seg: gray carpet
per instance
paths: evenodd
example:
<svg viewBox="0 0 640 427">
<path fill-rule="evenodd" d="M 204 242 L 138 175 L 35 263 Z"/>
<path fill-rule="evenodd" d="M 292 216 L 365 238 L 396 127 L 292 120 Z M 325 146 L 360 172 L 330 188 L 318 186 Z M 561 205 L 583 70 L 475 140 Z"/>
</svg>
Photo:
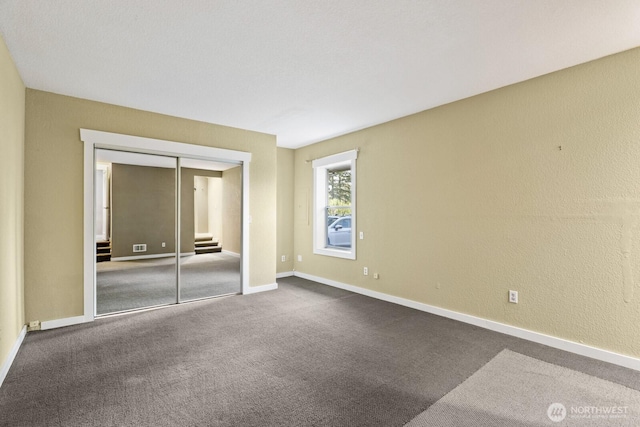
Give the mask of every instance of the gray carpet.
<svg viewBox="0 0 640 427">
<path fill-rule="evenodd" d="M 100 262 L 96 264 L 97 315 L 159 305 L 176 303 L 176 286 L 175 257 L 144 260 Z M 214 253 L 190 256 L 181 258 L 181 300 L 183 301 L 240 292 L 240 258 L 235 256 L 223 253 Z"/>
<path fill-rule="evenodd" d="M 640 390 L 640 373 L 403 307 L 296 278 L 281 279 L 277 291 L 196 302 L 157 310 L 101 319 L 93 323 L 28 334 L 0 391 L 0 426 L 403 426 L 459 385 L 506 348 L 540 360 Z"/>
<path fill-rule="evenodd" d="M 561 422 L 564 426 L 608 426 L 631 427 L 640 425 L 640 392 L 608 381 L 541 361 L 508 350 L 504 350 L 460 385 L 411 421 L 404 427 L 427 427 L 431 426 L 448 427 L 468 426 L 487 427 L 524 427 L 540 425 L 556 425 Z"/>
</svg>

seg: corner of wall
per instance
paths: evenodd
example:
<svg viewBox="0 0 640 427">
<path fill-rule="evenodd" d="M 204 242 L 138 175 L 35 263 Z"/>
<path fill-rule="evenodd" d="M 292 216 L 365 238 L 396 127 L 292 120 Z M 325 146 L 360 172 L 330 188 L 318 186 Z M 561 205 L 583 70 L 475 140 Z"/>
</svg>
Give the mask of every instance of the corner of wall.
<svg viewBox="0 0 640 427">
<path fill-rule="evenodd" d="M 294 264 L 294 226 L 293 222 L 294 202 L 294 150 L 280 147 L 277 150 L 277 230 L 276 271 L 278 274 L 292 271 Z"/>
<path fill-rule="evenodd" d="M 3 145 L 0 160 L 0 180 L 3 184 L 0 188 L 0 252 L 0 349 L 0 367 L 11 363 L 13 351 L 19 343 L 25 322 L 24 291 L 24 198 L 25 113 L 25 105 L 26 89 L 4 40 L 0 37 L 0 94 L 0 139 Z"/>
</svg>

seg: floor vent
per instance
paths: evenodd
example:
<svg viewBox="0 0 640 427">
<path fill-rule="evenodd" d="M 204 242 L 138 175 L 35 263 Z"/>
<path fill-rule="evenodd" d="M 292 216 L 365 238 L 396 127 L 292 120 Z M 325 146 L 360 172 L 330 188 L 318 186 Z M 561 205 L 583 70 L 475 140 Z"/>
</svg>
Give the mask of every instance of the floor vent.
<svg viewBox="0 0 640 427">
<path fill-rule="evenodd" d="M 145 244 L 134 244 L 133 247 L 133 252 L 146 252 L 147 250 L 147 245 Z"/>
</svg>

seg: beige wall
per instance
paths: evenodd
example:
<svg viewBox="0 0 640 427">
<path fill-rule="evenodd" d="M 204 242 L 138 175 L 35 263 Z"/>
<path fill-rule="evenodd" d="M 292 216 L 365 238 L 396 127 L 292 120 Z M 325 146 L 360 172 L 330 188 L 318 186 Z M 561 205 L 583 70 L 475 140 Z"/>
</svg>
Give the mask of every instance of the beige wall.
<svg viewBox="0 0 640 427">
<path fill-rule="evenodd" d="M 208 233 L 209 217 L 209 205 L 208 201 L 209 193 L 209 181 L 207 177 L 197 176 L 194 179 L 194 229 L 196 233 Z"/>
<path fill-rule="evenodd" d="M 27 88 L 26 101 L 25 155 L 25 245 L 28 249 L 25 259 L 25 296 L 26 318 L 30 320 L 50 320 L 82 315 L 83 308 L 83 145 L 79 138 L 79 128 L 84 128 L 251 152 L 250 213 L 253 219 L 250 238 L 250 282 L 252 286 L 274 283 L 275 279 L 275 255 L 276 141 L 274 136 L 168 116 L 34 90 Z"/>
<path fill-rule="evenodd" d="M 276 257 L 277 273 L 292 272 L 294 266 L 293 255 L 294 237 L 293 230 L 294 182 L 293 184 L 294 172 L 294 150 L 278 147 L 277 152 L 277 251 Z M 282 262 L 282 256 L 285 256 L 285 262 Z"/>
<path fill-rule="evenodd" d="M 207 218 L 208 232 L 213 235 L 213 239 L 218 241 L 221 239 L 223 226 L 222 213 L 222 180 L 218 178 L 207 177 L 208 187 L 208 214 Z"/>
<path fill-rule="evenodd" d="M 176 170 L 167 168 L 140 166 L 112 163 L 112 200 L 111 204 L 112 222 L 112 258 L 175 253 L 175 176 Z M 133 244 L 147 244 L 147 252 L 133 252 Z M 161 247 L 164 242 L 166 247 Z"/>
<path fill-rule="evenodd" d="M 241 251 L 241 230 L 242 188 L 242 167 L 236 167 L 222 172 L 222 237 L 220 242 L 222 249 L 228 251 L 239 254 Z M 275 232 L 274 234 L 274 248 L 275 246 Z"/>
<path fill-rule="evenodd" d="M 298 271 L 441 307 L 640 358 L 640 210 L 640 52 L 639 48 L 297 150 L 295 154 L 295 251 L 304 258 L 294 266 Z M 357 261 L 312 255 L 312 229 L 306 217 L 312 186 L 312 167 L 304 161 L 356 148 L 361 147 L 357 163 L 358 231 L 365 232 L 365 240 L 357 240 Z M 507 303 L 508 289 L 519 290 L 520 304 Z M 381 275 L 378 281 L 361 273 L 364 266 Z"/>
<path fill-rule="evenodd" d="M 2 38 L 0 37 L 0 185 L 0 366 L 3 365 L 25 322 L 24 311 L 24 285 L 23 272 L 24 248 L 24 140 L 25 118 L 25 87 Z"/>
<path fill-rule="evenodd" d="M 194 180 L 196 176 L 219 177 L 223 176 L 221 172 L 188 168 L 181 168 L 181 244 L 180 248 L 182 253 L 193 253 L 195 249 L 195 231 L 194 210 L 195 206 L 194 189 Z"/>
<path fill-rule="evenodd" d="M 174 253 L 175 228 L 175 169 L 116 164 L 112 165 L 112 258 L 129 256 Z M 194 240 L 196 208 L 195 195 L 196 177 L 204 186 L 203 190 L 208 192 L 208 179 L 212 177 L 220 181 L 223 172 L 188 168 L 181 168 L 181 225 L 182 253 L 194 253 Z M 147 253 L 132 253 L 132 245 L 138 243 L 148 243 Z M 200 218 L 208 228 L 209 220 L 206 207 Z M 166 247 L 162 249 L 161 242 L 166 242 Z M 235 221 L 238 228 L 241 222 Z"/>
</svg>

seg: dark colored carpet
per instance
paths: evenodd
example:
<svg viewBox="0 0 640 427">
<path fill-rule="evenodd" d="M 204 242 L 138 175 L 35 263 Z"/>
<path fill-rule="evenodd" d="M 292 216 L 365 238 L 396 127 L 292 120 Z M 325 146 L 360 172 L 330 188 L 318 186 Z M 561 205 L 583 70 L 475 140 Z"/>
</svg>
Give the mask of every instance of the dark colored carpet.
<svg viewBox="0 0 640 427">
<path fill-rule="evenodd" d="M 176 302 L 176 272 L 175 257 L 145 260 L 103 262 L 96 264 L 97 315 L 159 305 L 172 304 Z M 240 258 L 235 256 L 223 253 L 213 253 L 190 256 L 181 258 L 181 301 L 184 301 L 241 292 L 240 273 Z"/>
<path fill-rule="evenodd" d="M 277 291 L 198 302 L 169 308 L 98 320 L 94 323 L 28 334 L 0 391 L 0 426 L 403 426 L 473 374 L 505 348 L 639 390 L 640 373 L 453 321 L 296 278 L 280 279 Z"/>
</svg>

